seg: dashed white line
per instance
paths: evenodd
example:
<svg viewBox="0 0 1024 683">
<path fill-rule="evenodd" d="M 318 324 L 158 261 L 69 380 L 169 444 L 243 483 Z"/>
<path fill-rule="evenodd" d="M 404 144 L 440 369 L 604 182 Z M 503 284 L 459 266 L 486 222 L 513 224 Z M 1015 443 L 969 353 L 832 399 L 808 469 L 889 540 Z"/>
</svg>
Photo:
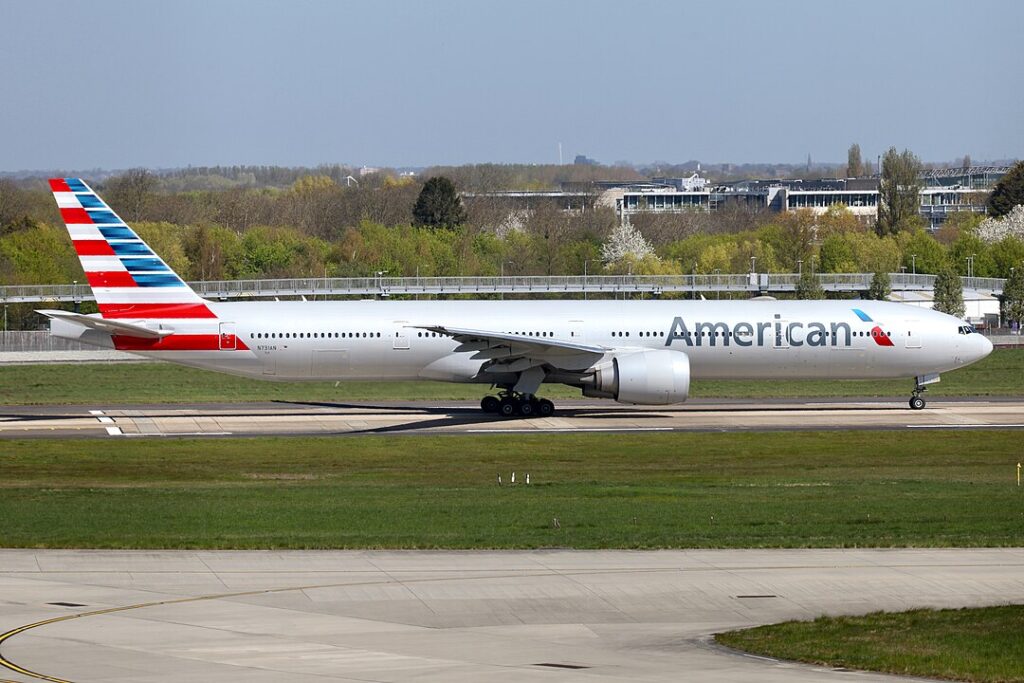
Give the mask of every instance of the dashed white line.
<svg viewBox="0 0 1024 683">
<path fill-rule="evenodd" d="M 107 434 L 112 436 L 119 435 L 123 435 L 122 431 L 119 427 L 114 426 L 110 427 L 106 427 Z"/>
</svg>

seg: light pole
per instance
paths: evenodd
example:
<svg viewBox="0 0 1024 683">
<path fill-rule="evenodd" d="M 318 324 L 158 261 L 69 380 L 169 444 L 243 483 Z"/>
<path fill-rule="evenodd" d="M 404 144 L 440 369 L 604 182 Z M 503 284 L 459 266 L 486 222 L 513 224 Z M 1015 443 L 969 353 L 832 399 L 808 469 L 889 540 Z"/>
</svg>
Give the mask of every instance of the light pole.
<svg viewBox="0 0 1024 683">
<path fill-rule="evenodd" d="M 511 261 L 507 261 L 503 260 L 500 265 L 500 271 L 501 281 L 500 286 L 503 287 L 504 285 L 504 267 L 506 263 L 513 266 L 516 264 Z M 504 296 L 504 292 L 502 290 L 499 295 L 500 300 L 503 300 Z"/>
<path fill-rule="evenodd" d="M 589 262 L 601 262 L 600 259 L 585 259 L 584 262 L 584 287 L 583 285 L 584 300 L 587 300 L 588 269 Z"/>
<path fill-rule="evenodd" d="M 911 254 L 912 258 L 912 273 L 915 277 L 916 275 L 916 254 Z"/>
<path fill-rule="evenodd" d="M 718 268 L 713 269 L 713 273 L 716 277 L 715 276 L 716 294 L 716 299 L 720 299 L 721 290 L 720 285 L 719 278 L 717 277 L 720 273 L 720 269 Z"/>
<path fill-rule="evenodd" d="M 751 274 L 756 273 L 756 256 L 751 256 Z"/>
<path fill-rule="evenodd" d="M 798 258 L 797 262 L 798 268 L 798 277 L 802 277 L 802 266 L 803 260 Z"/>
<path fill-rule="evenodd" d="M 384 293 L 384 290 L 382 280 L 383 280 L 383 276 L 389 272 L 388 270 L 379 270 L 381 271 L 376 271 L 376 275 L 378 279 L 378 288 L 382 297 Z"/>
</svg>

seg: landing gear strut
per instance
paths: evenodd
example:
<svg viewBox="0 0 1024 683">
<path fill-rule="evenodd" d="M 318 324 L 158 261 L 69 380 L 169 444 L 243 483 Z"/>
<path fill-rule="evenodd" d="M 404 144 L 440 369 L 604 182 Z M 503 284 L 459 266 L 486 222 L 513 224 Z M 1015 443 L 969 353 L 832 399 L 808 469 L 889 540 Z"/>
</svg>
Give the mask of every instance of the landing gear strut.
<svg viewBox="0 0 1024 683">
<path fill-rule="evenodd" d="M 485 396 L 481 402 L 481 409 L 488 413 L 496 413 L 503 417 L 550 417 L 555 413 L 554 403 L 547 399 L 539 399 L 534 395 L 521 394 L 510 390 L 504 390 L 498 397 L 492 396 Z"/>
</svg>

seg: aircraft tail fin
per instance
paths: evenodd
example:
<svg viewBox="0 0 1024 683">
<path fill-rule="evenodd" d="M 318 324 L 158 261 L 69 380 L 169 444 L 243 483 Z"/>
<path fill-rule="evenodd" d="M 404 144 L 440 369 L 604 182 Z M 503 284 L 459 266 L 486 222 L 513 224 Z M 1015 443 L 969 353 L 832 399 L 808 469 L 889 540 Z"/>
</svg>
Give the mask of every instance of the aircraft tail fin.
<svg viewBox="0 0 1024 683">
<path fill-rule="evenodd" d="M 103 318 L 139 320 L 217 318 L 205 300 L 200 297 L 89 187 L 79 178 L 59 178 L 48 181 L 70 235 Z"/>
</svg>

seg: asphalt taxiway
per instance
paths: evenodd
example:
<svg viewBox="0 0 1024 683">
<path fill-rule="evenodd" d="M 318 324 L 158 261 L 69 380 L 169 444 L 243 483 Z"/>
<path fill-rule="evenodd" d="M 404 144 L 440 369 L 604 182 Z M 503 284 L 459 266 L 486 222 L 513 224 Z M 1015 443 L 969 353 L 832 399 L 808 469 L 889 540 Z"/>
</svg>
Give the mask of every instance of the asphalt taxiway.
<svg viewBox="0 0 1024 683">
<path fill-rule="evenodd" d="M 590 681 L 883 681 L 891 677 L 782 662 L 740 654 L 714 645 L 712 633 L 795 618 L 915 608 L 1001 604 L 1024 600 L 1024 549 L 913 550 L 777 550 L 438 552 L 354 551 L 136 551 L 0 550 L 0 680 L 158 683 L 183 680 L 234 681 Z"/>
<path fill-rule="evenodd" d="M 9 406 L 0 410 L 0 438 L 45 438 L 94 437 L 109 438 L 292 435 L 412 434 L 500 434 L 572 432 L 747 431 L 798 430 L 1024 428 L 1024 399 L 933 399 L 924 410 L 911 411 L 903 400 L 870 399 L 826 400 L 775 399 L 738 401 L 698 400 L 678 406 L 658 407 L 625 406 L 606 401 L 581 401 L 560 403 L 556 415 L 550 418 L 508 419 L 482 413 L 474 402 L 386 402 L 189 404 L 102 406 Z"/>
</svg>

